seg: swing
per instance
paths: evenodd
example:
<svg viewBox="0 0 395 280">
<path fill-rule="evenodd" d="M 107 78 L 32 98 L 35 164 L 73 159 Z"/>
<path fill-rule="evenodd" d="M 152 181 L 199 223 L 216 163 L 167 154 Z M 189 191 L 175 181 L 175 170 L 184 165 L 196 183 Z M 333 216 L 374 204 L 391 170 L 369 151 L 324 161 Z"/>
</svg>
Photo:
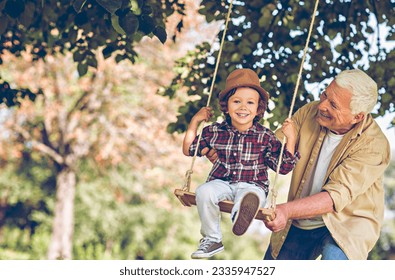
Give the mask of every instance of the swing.
<svg viewBox="0 0 395 280">
<path fill-rule="evenodd" d="M 286 137 L 284 136 L 282 140 L 281 149 L 280 153 L 273 185 L 269 189 L 269 204 L 267 208 L 260 208 L 256 214 L 255 219 L 266 221 L 271 221 L 275 218 L 275 214 L 277 191 L 275 187 L 280 170 Z M 182 189 L 175 189 L 174 193 L 183 205 L 189 207 L 196 204 L 196 200 L 195 193 L 190 191 L 191 176 L 193 172 L 194 164 L 201 139 L 202 129 L 200 131 L 198 138 L 197 145 L 192 161 L 190 169 L 186 172 L 184 185 Z M 319 0 L 316 0 L 313 14 L 309 29 L 308 36 L 305 45 L 303 55 L 293 96 L 289 112 L 288 118 L 291 118 L 297 92 L 299 86 L 304 63 L 313 27 Z M 221 39 L 221 43 L 210 89 L 207 103 L 207 107 L 209 106 L 215 81 L 223 46 L 232 7 L 233 0 L 231 0 L 229 6 L 223 34 Z M 221 212 L 231 213 L 234 203 L 231 201 L 225 200 L 218 203 Z"/>
</svg>

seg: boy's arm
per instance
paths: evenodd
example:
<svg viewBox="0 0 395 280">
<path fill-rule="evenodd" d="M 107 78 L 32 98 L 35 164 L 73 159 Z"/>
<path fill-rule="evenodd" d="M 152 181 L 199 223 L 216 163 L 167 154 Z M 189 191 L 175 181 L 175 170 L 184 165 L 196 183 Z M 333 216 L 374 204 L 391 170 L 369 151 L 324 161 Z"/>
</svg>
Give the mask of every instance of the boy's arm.
<svg viewBox="0 0 395 280">
<path fill-rule="evenodd" d="M 191 122 L 189 125 L 184 138 L 183 143 L 183 151 L 184 155 L 189 156 L 189 148 L 193 142 L 196 137 L 198 127 L 200 122 L 198 122 L 192 118 Z"/>
<path fill-rule="evenodd" d="M 197 131 L 199 125 L 203 120 L 208 121 L 211 117 L 212 116 L 211 109 L 210 107 L 205 107 L 201 109 L 194 116 L 191 121 L 186 132 L 183 143 L 183 151 L 184 155 L 189 156 L 189 149 L 191 145 L 196 137 Z"/>
<path fill-rule="evenodd" d="M 295 154 L 296 137 L 296 133 L 292 119 L 288 118 L 284 121 L 284 122 L 281 129 L 284 134 L 287 138 L 286 140 L 286 144 L 285 144 L 288 151 L 293 155 Z"/>
</svg>

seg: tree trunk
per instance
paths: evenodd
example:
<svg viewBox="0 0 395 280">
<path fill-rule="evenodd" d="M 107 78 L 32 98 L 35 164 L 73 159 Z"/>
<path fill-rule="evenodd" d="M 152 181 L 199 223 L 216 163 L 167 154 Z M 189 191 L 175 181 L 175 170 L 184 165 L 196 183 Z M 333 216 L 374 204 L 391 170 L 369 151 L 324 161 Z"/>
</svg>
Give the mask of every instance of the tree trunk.
<svg viewBox="0 0 395 280">
<path fill-rule="evenodd" d="M 72 244 L 74 225 L 74 204 L 76 184 L 76 175 L 74 171 L 68 167 L 64 167 L 57 175 L 57 183 L 56 200 L 54 218 L 51 240 L 48 251 L 48 259 L 72 259 Z"/>
</svg>

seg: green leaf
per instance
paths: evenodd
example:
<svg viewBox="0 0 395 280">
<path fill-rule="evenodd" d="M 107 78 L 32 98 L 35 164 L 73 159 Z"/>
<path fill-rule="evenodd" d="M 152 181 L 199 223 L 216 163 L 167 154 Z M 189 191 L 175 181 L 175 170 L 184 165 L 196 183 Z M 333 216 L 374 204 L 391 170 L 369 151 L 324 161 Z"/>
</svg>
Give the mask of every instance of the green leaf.
<svg viewBox="0 0 395 280">
<path fill-rule="evenodd" d="M 9 20 L 7 16 L 3 15 L 1 15 L 0 18 L 0 35 L 2 35 L 5 31 L 7 29 Z"/>
<path fill-rule="evenodd" d="M 118 63 L 122 61 L 123 59 L 124 61 L 125 56 L 120 54 L 117 54 L 115 58 L 116 63 Z"/>
<path fill-rule="evenodd" d="M 25 9 L 25 4 L 23 0 L 8 0 L 3 11 L 3 13 L 5 13 L 14 18 L 17 18 Z"/>
<path fill-rule="evenodd" d="M 74 10 L 78 13 L 80 13 L 83 7 L 87 1 L 88 0 L 75 0 L 73 4 L 73 6 Z"/>
<path fill-rule="evenodd" d="M 85 53 L 82 52 L 78 50 L 74 52 L 73 55 L 73 60 L 76 62 L 80 62 L 84 60 L 86 56 Z"/>
<path fill-rule="evenodd" d="M 153 13 L 153 11 L 152 7 L 148 5 L 144 5 L 142 9 L 142 13 L 148 15 Z"/>
<path fill-rule="evenodd" d="M 87 65 L 91 66 L 92 67 L 97 68 L 98 62 L 97 64 L 97 59 L 93 56 L 91 56 L 87 58 Z"/>
<path fill-rule="evenodd" d="M 119 17 L 117 15 L 113 14 L 112 16 L 111 14 L 111 22 L 113 27 L 118 33 L 122 35 L 126 35 L 126 33 L 124 29 L 120 26 L 119 21 Z"/>
<path fill-rule="evenodd" d="M 78 63 L 77 69 L 80 77 L 84 76 L 87 72 L 88 68 L 88 65 L 85 63 Z"/>
<path fill-rule="evenodd" d="M 125 31 L 127 35 L 131 35 L 137 31 L 139 26 L 139 21 L 137 17 L 131 12 L 128 12 L 127 14 L 119 18 L 119 24 L 121 28 Z"/>
<path fill-rule="evenodd" d="M 142 11 L 141 8 L 142 4 L 141 1 L 133 0 L 131 0 L 131 10 L 133 13 L 133 14 L 137 15 L 141 15 Z"/>
<path fill-rule="evenodd" d="M 146 34 L 147 34 L 151 33 L 154 29 L 155 27 L 155 23 L 153 18 L 148 16 L 143 15 L 138 19 L 140 20 L 139 29 L 141 31 Z"/>
<path fill-rule="evenodd" d="M 121 8 L 122 4 L 122 0 L 96 0 L 99 5 L 100 5 L 113 15 L 117 10 Z"/>
<path fill-rule="evenodd" d="M 35 15 L 34 13 L 35 9 L 35 4 L 31 2 L 27 2 L 25 6 L 25 8 L 24 12 L 20 15 L 19 20 L 19 22 L 27 28 L 30 26 L 33 21 L 33 19 Z"/>
<path fill-rule="evenodd" d="M 271 11 L 265 8 L 262 8 L 261 11 L 262 16 L 259 18 L 258 23 L 259 27 L 263 27 L 269 25 L 272 17 Z"/>
<path fill-rule="evenodd" d="M 156 27 L 153 32 L 154 35 L 158 37 L 158 38 L 162 43 L 163 45 L 166 42 L 167 38 L 167 34 L 165 29 L 161 26 L 156 26 Z"/>
<path fill-rule="evenodd" d="M 111 55 L 115 50 L 115 49 L 112 45 L 108 45 L 108 46 L 104 48 L 102 52 L 104 57 L 105 59 L 106 57 L 106 59 L 110 57 Z"/>
<path fill-rule="evenodd" d="M 95 67 L 93 68 L 97 68 L 97 61 L 96 57 L 92 56 L 91 56 L 87 58 L 86 63 L 87 64 L 90 66 Z"/>
</svg>

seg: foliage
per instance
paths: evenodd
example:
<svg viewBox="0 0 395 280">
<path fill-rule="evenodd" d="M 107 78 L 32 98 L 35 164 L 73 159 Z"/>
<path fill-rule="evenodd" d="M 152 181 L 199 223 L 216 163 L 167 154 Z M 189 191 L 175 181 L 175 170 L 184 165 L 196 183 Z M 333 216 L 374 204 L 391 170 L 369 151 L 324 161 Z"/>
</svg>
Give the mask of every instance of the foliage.
<svg viewBox="0 0 395 280">
<path fill-rule="evenodd" d="M 234 1 L 233 7 L 214 88 L 212 107 L 218 108 L 215 96 L 224 86 L 227 75 L 236 68 L 243 67 L 254 68 L 261 78 L 263 87 L 269 92 L 272 103 L 269 107 L 269 111 L 272 125 L 283 121 L 288 114 L 298 75 L 301 59 L 309 28 L 314 1 L 284 0 L 269 0 L 263 1 L 256 0 L 252 1 Z M 389 90 L 395 86 L 395 79 L 392 74 L 395 69 L 395 53 L 393 46 L 389 47 L 384 42 L 393 42 L 395 34 L 395 1 L 354 1 L 342 0 L 340 1 L 320 1 L 302 77 L 294 111 L 304 104 L 314 99 L 312 92 L 307 90 L 308 84 L 315 84 L 320 91 L 326 86 L 327 80 L 342 70 L 356 67 L 364 69 L 378 84 L 380 96 L 377 114 L 381 115 L 394 111 L 394 92 Z M 205 42 L 199 45 L 178 61 L 175 70 L 177 75 L 170 84 L 159 92 L 163 95 L 172 98 L 184 87 L 190 97 L 188 102 L 180 107 L 177 121 L 167 126 L 170 132 L 182 132 L 198 109 L 206 105 L 209 88 L 212 82 L 215 65 L 219 51 L 218 45 Z M 202 0 L 200 13 L 206 16 L 207 22 L 225 20 L 229 1 L 216 1 Z M 223 27 L 217 37 L 222 38 Z M 220 110 L 216 110 L 218 116 Z"/>
<path fill-rule="evenodd" d="M 129 172 L 129 168 L 125 166 L 110 170 L 107 175 L 98 177 L 97 171 L 90 163 L 85 163 L 81 168 L 82 180 L 77 188 L 75 230 L 73 247 L 75 259 L 86 259 L 90 260 L 101 259 L 144 259 L 148 260 L 173 259 L 189 259 L 190 253 L 195 250 L 200 236 L 198 218 L 196 208 L 184 208 L 171 194 L 172 202 L 171 208 L 161 207 L 156 207 L 134 186 L 138 185 L 134 174 Z M 33 233 L 15 223 L 7 223 L 0 235 L 0 259 L 45 259 L 51 232 L 51 213 L 37 212 L 19 218 L 26 223 L 31 223 L 41 218 Z M 231 229 L 229 217 L 226 213 L 223 218 L 222 226 L 224 231 L 226 250 L 223 254 L 218 255 L 215 259 L 258 259 L 262 258 L 266 245 L 262 243 L 260 235 L 247 235 L 235 242 Z M 44 201 L 51 201 L 51 196 L 41 196 Z M 41 185 L 36 181 L 34 189 L 40 189 Z M 10 214 L 6 221 L 11 221 L 15 218 Z M 17 200 L 22 198 L 22 193 L 18 193 Z M 27 183 L 28 179 L 24 178 L 20 183 Z M 28 173 L 30 168 L 26 166 L 25 172 Z"/>
<path fill-rule="evenodd" d="M 0 215 L 4 214 L 3 219 L 0 219 L 0 259 L 41 259 L 45 257 L 46 253 L 47 245 L 51 232 L 52 217 L 51 215 L 54 202 L 54 177 L 51 171 L 51 165 L 43 158 L 39 157 L 37 153 L 24 153 L 22 157 L 17 160 L 8 160 L 6 165 L 1 168 L 0 183 L 0 200 L 5 203 L 1 208 Z"/>
<path fill-rule="evenodd" d="M 165 25 L 167 18 L 174 13 L 184 14 L 184 5 L 182 1 L 165 0 L 161 1 L 151 0 L 44 0 L 40 1 L 30 0 L 0 0 L 0 64 L 3 64 L 2 57 L 6 50 L 19 57 L 24 51 L 28 51 L 35 61 L 57 52 L 64 53 L 73 52 L 73 60 L 78 63 L 78 71 L 81 76 L 85 75 L 90 67 L 97 68 L 97 54 L 98 50 L 106 59 L 116 53 L 116 61 L 129 60 L 134 63 L 138 54 L 133 47 L 145 36 L 151 37 L 155 36 L 163 43 L 168 39 Z M 4 101 L 9 107 L 17 104 L 16 96 L 27 96 L 33 100 L 39 91 L 33 92 L 29 88 L 13 89 L 0 75 L 0 103 Z M 178 26 L 182 28 L 182 19 Z"/>
</svg>

